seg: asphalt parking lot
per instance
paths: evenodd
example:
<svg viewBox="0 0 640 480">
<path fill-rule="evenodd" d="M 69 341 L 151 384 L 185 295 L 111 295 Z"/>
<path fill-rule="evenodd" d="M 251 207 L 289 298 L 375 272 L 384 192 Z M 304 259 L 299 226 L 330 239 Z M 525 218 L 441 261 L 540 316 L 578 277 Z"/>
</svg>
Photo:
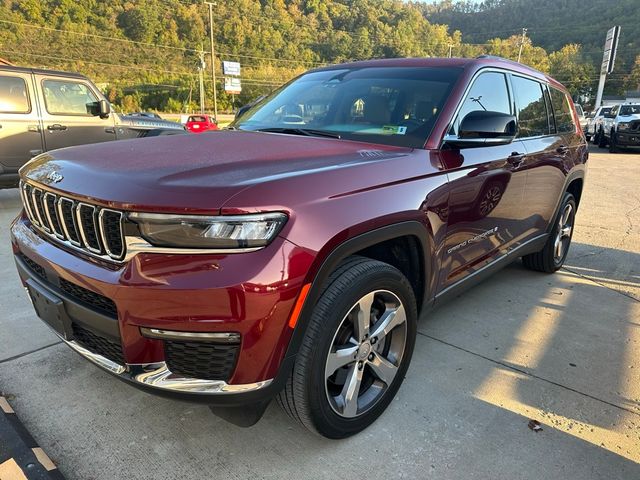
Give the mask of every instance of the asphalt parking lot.
<svg viewBox="0 0 640 480">
<path fill-rule="evenodd" d="M 574 479 L 640 479 L 640 154 L 609 154 L 594 148 L 567 266 L 553 276 L 526 271 L 518 262 L 421 320 L 413 361 L 402 388 L 388 411 L 367 431 L 341 442 L 316 437 L 291 422 L 274 403 L 260 423 L 249 429 L 239 429 L 210 414 L 208 408 L 161 399 L 133 389 L 88 363 L 63 345 L 36 316 L 16 274 L 8 240 L 8 224 L 19 209 L 18 190 L 0 190 L 0 271 L 3 279 L 0 300 L 0 388 L 43 449 L 69 479 L 147 479 L 245 478 L 296 479 L 301 478 Z M 531 418 L 542 423 L 542 431 L 535 432 L 526 427 Z"/>
</svg>

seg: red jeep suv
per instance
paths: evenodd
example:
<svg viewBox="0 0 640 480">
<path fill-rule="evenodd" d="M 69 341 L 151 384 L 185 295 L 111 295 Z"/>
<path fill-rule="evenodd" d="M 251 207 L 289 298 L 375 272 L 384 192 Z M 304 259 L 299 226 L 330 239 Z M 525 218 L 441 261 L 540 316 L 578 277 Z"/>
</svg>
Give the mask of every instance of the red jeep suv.
<svg viewBox="0 0 640 480">
<path fill-rule="evenodd" d="M 243 426 L 257 422 L 274 396 L 291 417 L 313 431 L 331 438 L 347 437 L 367 427 L 385 410 L 399 389 L 413 354 L 418 316 L 519 257 L 531 269 L 551 273 L 561 267 L 567 254 L 584 181 L 588 151 L 570 96 L 558 82 L 525 66 L 495 57 L 471 59 L 393 59 L 359 62 L 322 68 L 305 73 L 246 110 L 229 128 L 211 136 L 170 136 L 77 147 L 50 152 L 36 157 L 21 170 L 21 191 L 24 209 L 12 225 L 12 244 L 18 271 L 39 316 L 77 353 L 126 382 L 154 393 L 207 403 L 215 413 Z"/>
</svg>

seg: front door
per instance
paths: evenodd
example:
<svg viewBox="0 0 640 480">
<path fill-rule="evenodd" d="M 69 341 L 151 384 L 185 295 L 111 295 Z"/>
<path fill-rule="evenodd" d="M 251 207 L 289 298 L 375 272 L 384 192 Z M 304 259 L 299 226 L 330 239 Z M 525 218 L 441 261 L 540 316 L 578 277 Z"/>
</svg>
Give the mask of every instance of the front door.
<svg viewBox="0 0 640 480">
<path fill-rule="evenodd" d="M 19 168 L 31 158 L 43 151 L 40 121 L 38 117 L 37 105 L 33 92 L 31 74 L 4 71 L 0 71 L 0 174 L 9 174 L 16 173 Z"/>
<path fill-rule="evenodd" d="M 445 243 L 441 253 L 442 263 L 440 278 L 440 291 L 457 283 L 491 263 L 517 245 L 522 235 L 520 216 L 526 174 L 522 167 L 524 148 L 521 142 L 517 140 L 507 145 L 463 148 L 443 151 L 444 157 L 452 162 L 446 166 L 449 180 L 449 199 L 446 220 L 447 227 Z M 461 120 L 470 112 L 484 110 L 514 115 L 512 99 L 505 74 L 497 71 L 487 71 L 476 77 L 460 108 L 449 133 L 456 136 Z"/>
<path fill-rule="evenodd" d="M 89 83 L 82 80 L 37 75 L 36 80 L 39 85 L 43 108 L 43 127 L 46 150 L 51 150 L 76 145 L 102 142 L 116 139 L 113 116 L 102 119 L 97 114 L 97 103 L 99 99 L 98 93 L 93 91 Z"/>
</svg>

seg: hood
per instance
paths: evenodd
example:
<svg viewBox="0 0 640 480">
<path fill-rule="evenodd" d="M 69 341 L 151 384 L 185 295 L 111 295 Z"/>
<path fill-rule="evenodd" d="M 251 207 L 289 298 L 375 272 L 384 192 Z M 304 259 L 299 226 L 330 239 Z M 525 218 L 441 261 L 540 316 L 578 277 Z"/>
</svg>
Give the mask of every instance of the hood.
<svg viewBox="0 0 640 480">
<path fill-rule="evenodd" d="M 254 185 L 295 176 L 317 174 L 323 171 L 354 167 L 365 163 L 406 155 L 411 149 L 335 139 L 242 131 L 215 131 L 194 135 L 172 135 L 79 146 L 52 151 L 35 158 L 21 169 L 21 176 L 61 192 L 66 192 L 112 208 L 181 212 L 215 212 L 232 196 Z"/>
<path fill-rule="evenodd" d="M 640 114 L 633 114 L 631 115 L 619 116 L 618 119 L 619 123 L 628 123 L 640 120 Z"/>
</svg>

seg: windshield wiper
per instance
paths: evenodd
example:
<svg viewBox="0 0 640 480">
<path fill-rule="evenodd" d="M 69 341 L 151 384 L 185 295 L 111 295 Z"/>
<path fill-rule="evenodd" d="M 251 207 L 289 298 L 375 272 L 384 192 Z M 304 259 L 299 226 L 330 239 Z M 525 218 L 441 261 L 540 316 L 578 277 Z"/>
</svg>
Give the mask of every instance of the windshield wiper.
<svg viewBox="0 0 640 480">
<path fill-rule="evenodd" d="M 312 136 L 319 136 L 340 139 L 342 135 L 324 130 L 309 129 L 290 127 L 271 127 L 267 128 L 262 128 L 254 130 L 259 132 L 276 133 L 280 133 L 297 135 Z"/>
</svg>

